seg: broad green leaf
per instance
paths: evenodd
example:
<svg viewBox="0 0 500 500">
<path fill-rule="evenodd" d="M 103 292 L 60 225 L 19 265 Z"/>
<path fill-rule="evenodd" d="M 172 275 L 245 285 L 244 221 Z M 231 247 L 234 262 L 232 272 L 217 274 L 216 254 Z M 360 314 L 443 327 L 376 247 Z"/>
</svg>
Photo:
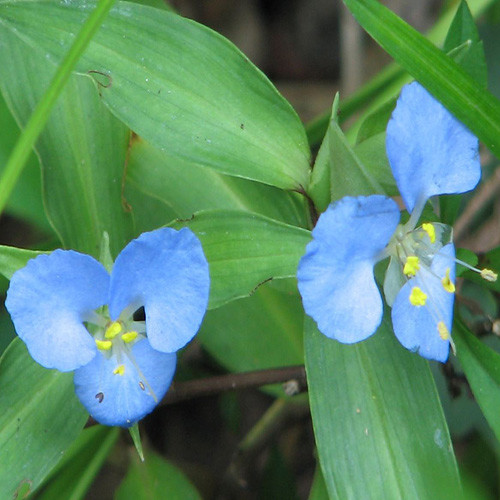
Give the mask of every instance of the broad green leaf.
<svg viewBox="0 0 500 500">
<path fill-rule="evenodd" d="M 36 144 L 42 167 L 45 205 L 49 218 L 65 246 L 95 255 L 104 230 L 110 234 L 112 252 L 115 256 L 131 237 L 131 220 L 122 207 L 121 187 L 129 133 L 125 126 L 116 119 L 101 102 L 89 77 L 76 75 L 71 77 L 54 108 L 46 127 Z M 9 73 L 0 76 L 0 86 L 13 113 L 19 123 L 25 124 L 35 104 L 41 96 L 56 67 L 50 60 L 20 41 L 10 30 L 3 29 L 0 21 L 2 48 L 0 52 L 0 64 L 4 67 L 9 67 Z"/>
<path fill-rule="evenodd" d="M 37 159 L 33 153 L 29 159 L 25 168 L 9 200 L 6 211 L 35 225 L 46 233 L 50 233 L 52 230 L 46 217 L 42 201 L 41 175 Z M 0 129 L 2 132 L 0 135 L 0 171 L 4 168 L 12 149 L 20 134 L 19 129 L 2 96 L 0 94 Z"/>
<path fill-rule="evenodd" d="M 66 452 L 60 463 L 53 472 L 48 481 L 37 495 L 37 500 L 53 500 L 59 498 L 67 500 L 79 500 L 85 498 L 86 493 L 92 484 L 96 476 L 117 440 L 121 431 L 116 427 L 94 426 L 83 431 L 78 438 Z"/>
<path fill-rule="evenodd" d="M 76 67 L 83 73 L 90 72 L 97 79 L 100 94 L 113 113 L 139 135 L 171 155 L 227 174 L 251 179 L 282 188 L 300 190 L 307 188 L 309 173 L 309 150 L 304 129 L 295 112 L 264 75 L 226 39 L 205 27 L 169 12 L 124 2 L 118 2 Z M 5 2 L 0 5 L 0 33 L 18 34 L 25 51 L 36 49 L 45 56 L 58 62 L 86 14 L 95 4 L 76 1 L 58 3 L 42 1 Z"/>
<path fill-rule="evenodd" d="M 360 144 L 374 136 L 385 133 L 387 126 L 389 120 L 395 107 L 397 98 L 395 97 L 384 103 L 378 108 L 372 112 L 366 115 L 361 124 L 357 133 L 356 141 L 356 145 Z"/>
<path fill-rule="evenodd" d="M 459 479 L 448 430 L 428 363 L 416 354 L 407 351 L 398 344 L 387 321 L 368 340 L 352 345 L 346 345 L 327 338 L 318 331 L 312 319 L 305 317 L 305 353 L 311 411 L 320 463 L 329 494 L 331 499 L 387 498 L 454 499 L 461 497 Z"/>
<path fill-rule="evenodd" d="M 331 171 L 330 188 L 332 200 L 337 200 L 346 195 L 350 195 L 354 196 L 359 195 L 372 194 L 375 192 L 382 193 L 383 191 L 379 183 L 368 170 L 356 154 L 339 126 L 337 109 L 338 107 L 338 96 L 333 104 L 332 117 L 327 133 L 330 155 Z"/>
<path fill-rule="evenodd" d="M 330 187 L 331 179 L 330 152 L 328 129 L 324 136 L 315 160 L 311 176 L 311 180 L 309 185 L 308 194 L 313 201 L 315 207 L 318 212 L 324 212 L 331 201 Z M 332 116 L 330 116 L 330 122 L 336 119 Z"/>
<path fill-rule="evenodd" d="M 481 41 L 471 13 L 466 2 L 462 0 L 451 25 L 442 49 L 451 55 L 456 62 L 485 89 L 487 85 L 487 74 L 486 59 L 483 45 Z M 462 202 L 462 196 L 458 195 L 452 196 L 444 196 L 440 197 L 439 202 L 441 219 L 445 224 L 453 225 L 458 215 Z M 463 48 L 465 44 L 465 51 Z"/>
<path fill-rule="evenodd" d="M 147 453 L 144 462 L 135 461 L 131 465 L 125 478 L 114 496 L 115 500 L 156 500 L 163 498 L 170 500 L 201 500 L 201 497 L 196 489 L 176 466 L 157 455 L 152 452 Z"/>
<path fill-rule="evenodd" d="M 164 225 L 177 218 L 176 213 L 169 204 L 159 199 L 149 195 L 131 183 L 126 183 L 124 191 L 124 203 L 132 218 L 134 229 L 134 235 L 137 236 L 144 232 L 153 230 Z"/>
<path fill-rule="evenodd" d="M 300 226 L 307 226 L 306 206 L 304 197 L 296 193 L 287 192 L 274 187 L 248 180 L 221 174 L 215 171 L 171 156 L 141 139 L 136 139 L 131 144 L 127 169 L 127 182 L 137 189 L 169 205 L 177 218 L 188 218 L 195 212 L 208 209 L 230 209 L 243 210 L 262 214 L 274 219 Z"/>
<path fill-rule="evenodd" d="M 496 156 L 500 156 L 500 101 L 483 88 L 463 69 L 449 57 L 384 6 L 375 0 L 344 0 L 344 2 L 365 30 L 398 62 L 439 100 L 481 140 L 489 147 Z"/>
<path fill-rule="evenodd" d="M 13 324 L 8 313 L 3 304 L 0 307 L 0 357 L 16 336 Z"/>
<path fill-rule="evenodd" d="M 215 210 L 194 214 L 191 219 L 175 222 L 174 227 L 188 226 L 194 231 L 201 241 L 210 269 L 211 284 L 209 308 L 216 308 L 232 300 L 250 295 L 259 285 L 274 279 L 295 277 L 298 262 L 311 238 L 309 231 L 261 216 L 244 212 Z"/>
<path fill-rule="evenodd" d="M 310 187 L 308 193 L 314 201 L 316 209 L 321 212 L 325 210 L 330 201 L 339 199 L 346 195 L 353 195 L 372 194 L 376 192 L 383 192 L 381 185 L 371 171 L 365 166 L 348 141 L 340 127 L 338 119 L 339 95 L 337 94 L 333 104 L 330 122 L 316 159 L 311 178 Z M 379 166 L 375 166 L 376 171 Z"/>
<path fill-rule="evenodd" d="M 0 245 L 0 274 L 9 280 L 16 271 L 26 265 L 29 260 L 39 255 L 47 252 L 36 251 L 7 246 Z"/>
<path fill-rule="evenodd" d="M 234 372 L 248 371 L 300 364 L 304 363 L 302 333 L 303 313 L 299 293 L 291 294 L 281 292 L 267 285 L 262 285 L 249 297 L 231 302 L 221 307 L 207 312 L 200 331 L 197 337 L 204 347 L 221 365 Z M 280 396 L 284 395 L 280 388 Z"/>
<path fill-rule="evenodd" d="M 115 0 L 101 0 L 87 18 L 83 20 L 83 26 L 78 31 L 71 45 L 61 61 L 46 90 L 36 105 L 23 131 L 15 145 L 0 177 L 0 213 L 4 209 L 30 155 L 40 134 L 47 123 L 52 109 L 71 75 L 76 63 L 113 5 Z"/>
<path fill-rule="evenodd" d="M 316 469 L 314 476 L 313 481 L 309 495 L 308 500 L 329 500 L 328 490 L 327 490 L 325 482 L 319 465 Z"/>
<path fill-rule="evenodd" d="M 353 152 L 369 173 L 382 188 L 384 193 L 390 196 L 395 196 L 399 194 L 386 153 L 386 135 L 384 131 L 366 139 L 362 142 L 358 144 L 353 148 Z"/>
<path fill-rule="evenodd" d="M 481 85 L 486 89 L 488 81 L 486 59 L 483 44 L 480 37 L 472 15 L 465 0 L 462 0 L 451 25 L 444 43 L 443 50 L 448 53 L 465 43 L 469 44 L 467 49 L 454 58 L 462 68 L 476 80 Z"/>
<path fill-rule="evenodd" d="M 0 443 L 0 498 L 11 499 L 17 490 L 25 485 L 32 491 L 37 488 L 46 476 L 61 458 L 62 454 L 79 435 L 88 417 L 75 395 L 72 374 L 45 369 L 33 361 L 23 343 L 17 338 L 4 353 L 0 361 Z"/>
<path fill-rule="evenodd" d="M 453 334 L 453 338 L 456 345 L 457 355 L 474 395 L 486 418 L 497 437 L 500 441 L 500 355 L 484 344 L 473 335 L 461 321 L 456 321 L 454 327 Z"/>
</svg>

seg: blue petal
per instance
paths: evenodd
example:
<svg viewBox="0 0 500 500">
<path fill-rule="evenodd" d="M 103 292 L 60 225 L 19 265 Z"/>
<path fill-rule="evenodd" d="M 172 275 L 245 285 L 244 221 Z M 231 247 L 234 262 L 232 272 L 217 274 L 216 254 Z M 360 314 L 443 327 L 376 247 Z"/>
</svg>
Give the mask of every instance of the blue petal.
<svg viewBox="0 0 500 500">
<path fill-rule="evenodd" d="M 305 311 L 317 322 L 319 330 L 325 335 L 345 343 L 353 343 L 364 339 L 374 333 L 381 321 L 383 310 L 381 297 L 373 276 L 373 266 L 379 253 L 383 250 L 397 227 L 399 219 L 399 210 L 394 200 L 378 195 L 366 197 L 346 197 L 330 205 L 320 217 L 316 226 L 312 232 L 313 241 L 308 244 L 305 254 L 300 261 L 297 274 L 299 290 L 301 294 Z"/>
<path fill-rule="evenodd" d="M 411 212 L 416 204 L 434 195 L 466 192 L 474 188 L 478 182 L 481 174 L 477 138 L 440 103 L 436 100 L 416 81 L 403 88 L 395 109 L 387 127 L 386 146 L 388 158 L 397 184 L 407 208 Z"/>
<path fill-rule="evenodd" d="M 209 289 L 209 271 L 207 262 L 200 242 L 191 230 L 184 228 L 179 231 L 169 228 L 162 228 L 142 235 L 128 244 L 118 256 L 114 265 L 111 276 L 109 311 L 112 319 L 117 319 L 125 308 L 145 306 L 146 324 L 148 338 L 153 348 L 163 352 L 175 352 L 191 340 L 198 331 L 208 303 Z"/>
<path fill-rule="evenodd" d="M 420 280 L 418 275 L 407 282 L 400 291 L 393 305 L 392 312 L 392 318 L 394 333 L 402 345 L 409 350 L 417 352 L 425 358 L 444 362 L 448 359 L 450 341 L 441 339 L 437 329 L 437 321 L 443 321 L 450 333 L 452 329 L 454 294 L 444 290 L 439 276 L 444 276 L 448 267 L 450 271 L 450 280 L 455 281 L 454 245 L 450 243 L 441 249 L 440 253 L 434 257 L 431 267 L 432 272 L 422 269 L 418 272 L 424 276 Z M 414 306 L 410 303 L 409 298 L 413 286 L 419 286 L 428 296 L 426 305 L 418 307 Z"/>
<path fill-rule="evenodd" d="M 171 383 L 176 368 L 176 354 L 163 353 L 153 350 L 146 338 L 135 344 L 132 348 L 132 354 L 136 365 L 125 355 L 119 364 L 115 356 L 107 359 L 101 352 L 87 365 L 75 371 L 74 380 L 76 394 L 91 416 L 103 425 L 129 427 L 152 411 L 165 395 Z M 125 370 L 123 375 L 112 373 L 120 364 L 124 364 Z M 157 400 L 151 395 L 151 388 Z M 136 366 L 140 368 L 141 374 L 137 371 Z"/>
<path fill-rule="evenodd" d="M 32 357 L 45 368 L 55 368 L 61 371 L 70 371 L 88 363 L 96 354 L 95 342 L 83 324 L 87 313 L 93 311 L 107 302 L 109 282 L 109 275 L 103 266 L 92 257 L 72 251 L 57 250 L 47 255 L 41 255 L 29 261 L 26 266 L 13 275 L 7 295 L 6 306 L 12 318 L 17 334 L 25 342 Z"/>
</svg>

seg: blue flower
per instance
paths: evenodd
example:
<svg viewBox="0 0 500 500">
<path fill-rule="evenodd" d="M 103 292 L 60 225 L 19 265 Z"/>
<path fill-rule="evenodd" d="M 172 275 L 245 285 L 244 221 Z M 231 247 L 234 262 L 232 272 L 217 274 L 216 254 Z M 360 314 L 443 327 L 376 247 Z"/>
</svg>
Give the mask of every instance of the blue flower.
<svg viewBox="0 0 500 500">
<path fill-rule="evenodd" d="M 188 228 L 176 230 L 163 228 L 142 235 L 128 244 L 117 257 L 110 275 L 103 265 L 90 256 L 72 251 L 57 250 L 47 255 L 38 256 L 13 275 L 7 295 L 6 304 L 19 337 L 24 341 L 32 357 L 43 366 L 63 371 L 73 371 L 76 394 L 91 416 L 102 424 L 128 427 L 150 413 L 169 388 L 176 367 L 176 352 L 191 340 L 197 332 L 207 307 L 209 291 L 209 276 L 208 265 L 199 240 Z M 146 321 L 134 320 L 134 313 L 143 306 Z"/>
<path fill-rule="evenodd" d="M 375 332 L 382 320 L 383 310 L 382 298 L 375 282 L 373 268 L 377 262 L 390 257 L 384 284 L 385 299 L 392 308 L 392 321 L 395 334 L 403 346 L 429 359 L 447 361 L 451 340 L 455 271 L 454 249 L 451 228 L 443 224 L 426 222 L 416 227 L 425 205 L 430 196 L 464 192 L 473 189 L 480 179 L 478 140 L 420 85 L 415 82 L 404 87 L 387 127 L 386 150 L 393 174 L 404 202 L 411 215 L 407 224 L 399 224 L 399 208 L 393 200 L 384 196 L 346 197 L 331 204 L 321 216 L 312 232 L 313 239 L 308 245 L 298 267 L 298 285 L 306 313 L 314 319 L 323 334 L 344 343 L 354 343 L 365 339 Z M 492 280 L 495 274 L 485 269 L 483 276 Z"/>
</svg>

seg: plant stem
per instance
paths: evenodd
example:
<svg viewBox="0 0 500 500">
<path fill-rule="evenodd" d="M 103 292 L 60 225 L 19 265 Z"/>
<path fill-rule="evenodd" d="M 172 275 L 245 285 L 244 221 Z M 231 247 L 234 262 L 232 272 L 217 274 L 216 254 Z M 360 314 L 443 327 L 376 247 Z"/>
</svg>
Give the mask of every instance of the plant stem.
<svg viewBox="0 0 500 500">
<path fill-rule="evenodd" d="M 262 370 L 242 373 L 232 373 L 224 375 L 207 378 L 175 383 L 172 384 L 167 394 L 160 404 L 171 404 L 188 399 L 216 394 L 222 392 L 250 388 L 259 387 L 272 384 L 288 382 L 293 380 L 298 382 L 299 387 L 305 387 L 306 383 L 306 378 L 304 365 Z"/>
</svg>

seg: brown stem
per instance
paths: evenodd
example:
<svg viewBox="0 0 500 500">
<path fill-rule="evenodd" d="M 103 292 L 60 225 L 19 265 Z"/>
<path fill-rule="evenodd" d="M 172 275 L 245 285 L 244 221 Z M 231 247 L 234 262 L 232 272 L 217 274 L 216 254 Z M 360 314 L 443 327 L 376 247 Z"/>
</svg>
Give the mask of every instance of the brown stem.
<svg viewBox="0 0 500 500">
<path fill-rule="evenodd" d="M 306 387 L 306 377 L 304 365 L 294 366 L 239 373 L 232 373 L 224 375 L 207 378 L 175 383 L 172 384 L 167 394 L 160 403 L 160 405 L 177 403 L 177 402 L 198 397 L 211 395 L 227 391 L 258 387 L 266 385 L 296 381 L 300 390 Z"/>
</svg>

